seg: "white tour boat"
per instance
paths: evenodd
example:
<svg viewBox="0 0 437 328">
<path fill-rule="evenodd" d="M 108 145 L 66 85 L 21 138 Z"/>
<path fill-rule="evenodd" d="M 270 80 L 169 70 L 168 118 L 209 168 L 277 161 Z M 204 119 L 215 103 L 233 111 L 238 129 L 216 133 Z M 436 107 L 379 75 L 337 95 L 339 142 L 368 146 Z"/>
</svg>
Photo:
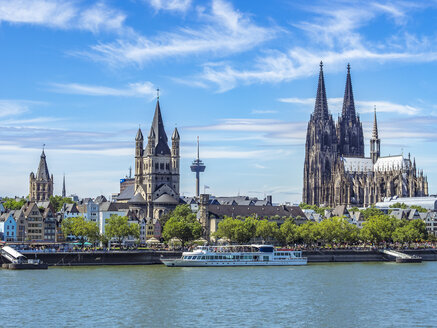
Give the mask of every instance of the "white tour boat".
<svg viewBox="0 0 437 328">
<path fill-rule="evenodd" d="M 189 267 L 222 266 L 282 266 L 307 265 L 307 258 L 302 256 L 302 251 L 298 251 L 289 249 L 276 249 L 271 245 L 231 245 L 229 246 L 199 246 L 190 252 L 183 252 L 182 257 L 177 259 L 160 259 L 167 267 Z"/>
</svg>

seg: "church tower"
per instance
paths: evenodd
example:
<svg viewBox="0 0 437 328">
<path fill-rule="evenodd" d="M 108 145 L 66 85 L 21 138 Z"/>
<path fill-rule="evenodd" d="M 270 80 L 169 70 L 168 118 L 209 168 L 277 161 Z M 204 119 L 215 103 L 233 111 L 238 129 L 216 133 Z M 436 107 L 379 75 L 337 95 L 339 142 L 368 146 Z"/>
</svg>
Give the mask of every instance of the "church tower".
<svg viewBox="0 0 437 328">
<path fill-rule="evenodd" d="M 338 154 L 336 128 L 330 112 L 329 114 L 323 72 L 323 63 L 321 62 L 314 112 L 311 114 L 307 129 L 305 152 L 304 175 L 303 198 L 303 203 L 320 205 L 324 204 L 328 205 L 333 203 L 332 176 L 337 162 Z"/>
<path fill-rule="evenodd" d="M 375 105 L 374 112 L 374 120 L 373 127 L 372 136 L 370 140 L 370 156 L 372 160 L 373 164 L 374 162 L 374 165 L 380 156 L 380 140 L 378 136 L 377 118 L 376 115 L 376 107 Z"/>
<path fill-rule="evenodd" d="M 180 137 L 177 129 L 174 130 L 172 137 L 172 146 L 170 151 L 167 135 L 164 127 L 158 95 L 153 119 L 147 141 L 147 146 L 143 148 L 144 137 L 140 128 L 138 131 L 135 140 L 136 144 L 135 151 L 135 196 L 129 202 L 145 209 L 145 214 L 147 218 L 158 218 L 172 207 L 174 208 L 179 202 L 179 184 L 180 179 L 179 170 L 179 145 Z"/>
<path fill-rule="evenodd" d="M 347 68 L 347 75 L 342 112 L 342 113 L 338 120 L 337 126 L 338 148 L 339 155 L 343 157 L 364 157 L 364 139 L 362 125 L 359 117 L 356 113 L 355 109 L 350 70 L 350 66 L 348 63 Z"/>
<path fill-rule="evenodd" d="M 53 196 L 53 175 L 50 176 L 47 165 L 45 152 L 43 148 L 36 176 L 33 172 L 30 173 L 29 186 L 29 195 L 30 201 L 34 201 L 36 202 L 49 200 L 50 197 Z"/>
</svg>

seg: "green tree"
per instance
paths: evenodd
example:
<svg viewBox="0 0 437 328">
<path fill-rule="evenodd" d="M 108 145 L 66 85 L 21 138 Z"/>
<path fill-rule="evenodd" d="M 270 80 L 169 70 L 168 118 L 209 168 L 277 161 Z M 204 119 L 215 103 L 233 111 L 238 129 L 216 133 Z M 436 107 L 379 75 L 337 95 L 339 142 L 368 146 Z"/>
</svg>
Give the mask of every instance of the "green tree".
<svg viewBox="0 0 437 328">
<path fill-rule="evenodd" d="M 12 198 L 4 198 L 3 207 L 4 205 L 5 209 L 12 210 L 17 210 L 21 209 L 24 204 L 26 203 L 26 199 L 23 198 L 18 201 Z"/>
<path fill-rule="evenodd" d="M 275 238 L 277 236 L 278 230 L 278 226 L 276 222 L 269 222 L 269 221 L 265 219 L 257 222 L 256 227 L 256 235 L 257 237 L 261 237 L 264 242 L 265 242 L 271 238 Z"/>
<path fill-rule="evenodd" d="M 107 221 L 105 227 L 105 233 L 109 239 L 115 238 L 121 247 L 123 240 L 131 235 L 134 238 L 138 238 L 140 234 L 139 227 L 137 223 L 128 223 L 128 217 L 124 216 L 115 215 L 111 215 Z"/>
<path fill-rule="evenodd" d="M 362 214 L 365 220 L 371 217 L 379 216 L 384 214 L 382 211 L 373 206 L 372 206 L 360 211 Z"/>
<path fill-rule="evenodd" d="M 163 233 L 164 239 L 168 241 L 173 238 L 177 238 L 181 240 L 183 247 L 188 242 L 192 241 L 201 237 L 202 231 L 202 227 L 200 223 L 197 219 L 195 214 L 191 211 L 190 205 L 178 205 L 171 213 L 170 217 L 164 226 Z"/>
<path fill-rule="evenodd" d="M 257 223 L 258 223 L 256 219 L 252 217 L 248 217 L 243 221 L 237 220 L 238 222 L 235 227 L 234 238 L 234 240 L 238 243 L 242 244 L 246 244 L 250 242 L 250 240 L 256 236 Z"/>
<path fill-rule="evenodd" d="M 280 227 L 279 232 L 280 233 L 276 234 L 280 236 L 276 238 L 282 245 L 289 244 L 293 244 L 297 242 L 299 238 L 298 230 L 298 226 L 294 223 L 293 219 L 288 218 Z"/>
<path fill-rule="evenodd" d="M 298 227 L 298 239 L 304 243 L 309 245 L 313 245 L 316 242 L 321 239 L 320 230 L 317 223 L 316 223 L 312 221 L 308 221 Z"/>
<path fill-rule="evenodd" d="M 394 208 L 407 209 L 408 207 L 405 203 L 397 202 L 389 206 L 390 208 Z"/>
<path fill-rule="evenodd" d="M 317 213 L 321 215 L 324 215 L 325 210 L 331 209 L 327 207 L 323 208 L 319 207 L 316 205 L 311 205 L 301 202 L 299 205 L 300 208 L 303 209 L 308 209 L 313 210 Z"/>
<path fill-rule="evenodd" d="M 386 242 L 391 240 L 392 234 L 395 230 L 399 224 L 398 220 L 390 216 L 386 215 L 377 215 L 369 218 L 363 223 L 363 227 L 360 232 L 360 238 L 362 241 L 371 242 L 379 244 L 384 241 Z"/>
<path fill-rule="evenodd" d="M 418 212 L 425 213 L 428 211 L 427 209 L 417 205 L 411 205 L 410 208 L 412 209 L 416 209 Z"/>
<path fill-rule="evenodd" d="M 87 239 L 91 242 L 97 242 L 99 239 L 99 228 L 95 222 L 88 221 L 83 217 L 72 217 L 70 218 L 66 218 L 62 221 L 61 228 L 63 233 L 65 237 L 72 235 L 79 239 L 82 247 Z"/>
<path fill-rule="evenodd" d="M 71 198 L 59 196 L 60 195 L 56 195 L 54 196 L 50 196 L 50 198 L 49 199 L 54 208 L 56 212 L 59 212 L 64 204 L 71 204 L 75 203 Z"/>
<path fill-rule="evenodd" d="M 225 217 L 223 220 L 218 223 L 217 231 L 214 234 L 215 237 L 220 238 L 227 238 L 231 242 L 234 238 L 234 234 L 236 226 L 240 220 L 232 218 L 233 217 Z"/>
</svg>

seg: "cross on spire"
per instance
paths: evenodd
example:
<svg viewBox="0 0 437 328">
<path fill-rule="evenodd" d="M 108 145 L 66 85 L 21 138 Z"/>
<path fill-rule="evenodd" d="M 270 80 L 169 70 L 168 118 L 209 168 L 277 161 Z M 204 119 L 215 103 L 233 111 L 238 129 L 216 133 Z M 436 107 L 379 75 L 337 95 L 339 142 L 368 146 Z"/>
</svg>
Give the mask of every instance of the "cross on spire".
<svg viewBox="0 0 437 328">
<path fill-rule="evenodd" d="M 157 100 L 159 100 L 160 94 L 159 96 L 160 89 L 158 88 L 156 89 L 157 93 Z"/>
</svg>

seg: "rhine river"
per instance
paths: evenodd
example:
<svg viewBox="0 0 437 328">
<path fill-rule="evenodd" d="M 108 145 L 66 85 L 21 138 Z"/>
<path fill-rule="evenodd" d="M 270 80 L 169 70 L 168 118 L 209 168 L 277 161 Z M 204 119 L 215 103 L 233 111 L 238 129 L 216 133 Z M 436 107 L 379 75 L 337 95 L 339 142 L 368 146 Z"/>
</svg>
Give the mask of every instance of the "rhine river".
<svg viewBox="0 0 437 328">
<path fill-rule="evenodd" d="M 425 262 L 421 264 L 376 263 L 312 264 L 302 267 L 179 268 L 169 268 L 162 266 L 119 266 L 50 268 L 42 271 L 18 271 L 0 270 L 0 323 L 2 327 L 326 327 L 437 327 L 437 262 Z"/>
</svg>

